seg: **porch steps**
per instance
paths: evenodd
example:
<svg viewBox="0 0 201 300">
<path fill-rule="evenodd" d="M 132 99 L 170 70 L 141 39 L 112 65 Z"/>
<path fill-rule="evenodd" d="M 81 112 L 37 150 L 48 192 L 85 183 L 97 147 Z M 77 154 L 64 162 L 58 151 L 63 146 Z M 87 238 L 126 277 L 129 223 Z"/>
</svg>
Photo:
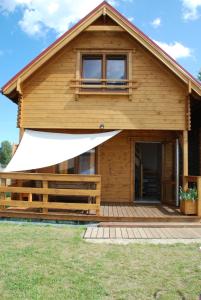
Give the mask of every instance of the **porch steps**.
<svg viewBox="0 0 201 300">
<path fill-rule="evenodd" d="M 174 228 L 170 227 L 162 228 L 163 227 L 157 228 L 153 228 L 137 227 L 133 228 L 129 227 L 121 227 L 123 228 L 115 227 L 88 227 L 85 232 L 83 236 L 84 239 L 94 241 L 92 240 L 99 241 L 104 241 L 108 242 L 118 240 L 116 241 L 120 242 L 124 240 L 138 241 L 155 240 L 167 242 L 169 241 L 180 242 L 186 241 L 193 242 L 201 242 L 201 227 L 197 228 Z"/>
<path fill-rule="evenodd" d="M 99 223 L 98 227 L 109 228 L 201 228 L 201 222 L 103 222 Z"/>
</svg>

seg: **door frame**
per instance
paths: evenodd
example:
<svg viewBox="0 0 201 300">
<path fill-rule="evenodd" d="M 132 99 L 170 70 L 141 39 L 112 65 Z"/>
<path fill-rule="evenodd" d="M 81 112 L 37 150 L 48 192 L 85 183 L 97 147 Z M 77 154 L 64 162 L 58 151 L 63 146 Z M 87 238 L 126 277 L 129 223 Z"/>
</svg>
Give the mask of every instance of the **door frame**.
<svg viewBox="0 0 201 300">
<path fill-rule="evenodd" d="M 162 154 L 161 161 L 162 159 L 161 186 L 161 196 L 160 203 L 163 203 L 164 197 L 164 148 L 163 144 L 170 142 L 175 143 L 176 137 L 177 139 L 176 135 L 171 136 L 169 135 L 164 135 L 159 136 L 141 136 L 143 137 L 138 136 L 134 137 L 130 137 L 130 151 L 131 155 L 130 160 L 131 158 L 130 179 L 130 200 L 132 203 L 136 203 L 135 194 L 135 144 L 138 143 L 161 143 L 162 147 Z"/>
<path fill-rule="evenodd" d="M 136 203 L 144 203 L 147 201 L 143 201 L 143 198 L 142 201 L 137 201 L 135 198 L 135 161 L 136 145 L 137 143 L 142 144 L 160 144 L 161 146 L 161 175 L 160 186 L 161 184 L 160 193 L 160 199 L 157 201 L 152 202 L 155 203 L 162 203 L 162 189 L 163 183 L 162 183 L 163 165 L 163 142 L 150 139 L 151 140 L 136 140 L 132 143 L 134 144 L 133 151 L 133 157 L 134 161 L 133 165 L 134 170 L 133 171 L 133 184 L 134 188 L 133 195 L 133 201 Z M 147 203 L 149 203 L 148 200 Z M 152 203 L 151 201 L 150 203 Z"/>
</svg>

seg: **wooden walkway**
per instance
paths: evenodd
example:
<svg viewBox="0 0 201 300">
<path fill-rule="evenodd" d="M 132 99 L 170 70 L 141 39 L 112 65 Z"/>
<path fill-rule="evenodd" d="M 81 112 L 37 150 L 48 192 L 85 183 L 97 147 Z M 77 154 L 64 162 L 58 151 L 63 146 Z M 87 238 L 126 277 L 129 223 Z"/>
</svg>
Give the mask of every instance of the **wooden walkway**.
<svg viewBox="0 0 201 300">
<path fill-rule="evenodd" d="M 201 228 L 159 228 L 161 227 L 155 228 L 146 228 L 142 227 L 128 228 L 123 228 L 103 227 L 88 227 L 85 232 L 84 239 L 124 239 L 122 240 L 129 239 L 201 239 Z"/>
<path fill-rule="evenodd" d="M 39 219 L 48 220 L 75 221 L 98 222 L 189 222 L 196 222 L 200 221 L 200 218 L 196 216 L 185 216 L 181 214 L 178 208 L 172 207 L 165 205 L 147 205 L 141 204 L 103 203 L 101 206 L 100 214 L 98 217 L 95 213 L 95 211 L 91 210 L 88 212 L 82 211 L 55 210 L 51 209 L 47 212 L 43 212 L 39 209 L 33 209 L 24 207 L 18 208 L 11 207 L 6 209 L 0 210 L 0 218 L 4 217 L 7 218 L 20 218 Z"/>
</svg>

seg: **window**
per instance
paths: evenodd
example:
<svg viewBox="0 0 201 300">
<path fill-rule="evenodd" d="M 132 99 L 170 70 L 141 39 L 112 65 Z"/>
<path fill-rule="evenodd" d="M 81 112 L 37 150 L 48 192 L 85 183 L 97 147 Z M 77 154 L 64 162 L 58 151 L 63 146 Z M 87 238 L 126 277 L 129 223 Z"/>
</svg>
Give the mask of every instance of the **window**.
<svg viewBox="0 0 201 300">
<path fill-rule="evenodd" d="M 95 149 L 92 149 L 84 153 L 79 156 L 69 160 L 61 163 L 57 165 L 57 173 L 64 174 L 95 174 Z"/>
<path fill-rule="evenodd" d="M 100 56 L 87 56 L 87 55 L 83 57 L 83 65 L 82 76 L 84 79 L 91 79 L 93 80 L 91 81 L 89 80 L 87 83 L 93 84 L 94 83 L 96 84 L 100 82 L 100 81 L 95 82 L 93 81 L 95 79 L 99 79 L 99 81 L 102 77 L 102 57 Z"/>
<path fill-rule="evenodd" d="M 112 85 L 113 84 L 121 84 L 126 82 L 121 82 L 117 80 L 123 80 L 127 79 L 126 68 L 126 57 L 121 55 L 122 56 L 117 56 L 109 55 L 107 56 L 106 57 L 106 78 L 109 79 L 116 80 L 115 82 L 111 82 Z M 110 82 L 108 82 L 109 83 L 110 85 Z"/>
<path fill-rule="evenodd" d="M 118 55 L 108 54 L 94 55 L 96 54 L 91 55 L 87 55 L 83 54 L 82 57 L 82 71 L 81 76 L 83 80 L 82 84 L 89 85 L 95 85 L 97 86 L 93 88 L 100 88 L 115 89 L 119 86 L 125 85 L 127 84 L 126 80 L 128 79 L 127 70 L 127 55 Z M 98 86 L 96 85 L 100 85 L 100 87 Z"/>
</svg>

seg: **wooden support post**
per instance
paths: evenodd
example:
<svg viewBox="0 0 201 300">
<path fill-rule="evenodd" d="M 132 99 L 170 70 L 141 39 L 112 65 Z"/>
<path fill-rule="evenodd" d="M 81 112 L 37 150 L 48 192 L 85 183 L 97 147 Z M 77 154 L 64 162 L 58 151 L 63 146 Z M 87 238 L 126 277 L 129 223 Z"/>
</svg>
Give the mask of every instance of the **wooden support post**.
<svg viewBox="0 0 201 300">
<path fill-rule="evenodd" d="M 5 192 L 1 192 L 3 193 L 0 193 L 0 200 L 6 200 L 6 196 Z M 2 187 L 6 186 L 6 179 L 0 179 L 0 186 L 4 186 Z M 1 204 L 0 209 L 5 209 L 5 207 L 6 206 L 2 205 Z"/>
<path fill-rule="evenodd" d="M 20 142 L 23 136 L 24 132 L 24 128 L 21 127 L 20 129 L 19 138 L 19 142 Z"/>
<path fill-rule="evenodd" d="M 197 179 L 197 183 L 198 197 L 197 214 L 200 218 L 201 216 L 201 177 L 198 177 Z"/>
<path fill-rule="evenodd" d="M 188 131 L 183 131 L 183 189 L 186 191 L 188 188 L 188 181 L 186 177 L 187 175 L 188 177 Z"/>
<path fill-rule="evenodd" d="M 43 196 L 43 202 L 46 203 L 48 202 L 48 196 L 49 195 L 45 194 Z M 47 190 L 48 186 L 48 181 L 44 180 L 46 181 L 43 181 L 43 188 L 46 188 Z M 43 210 L 43 213 L 48 213 L 48 208 L 43 208 L 42 212 Z"/>
<path fill-rule="evenodd" d="M 99 191 L 99 195 L 97 196 L 96 197 L 96 204 L 98 204 L 98 209 L 96 211 L 96 215 L 99 216 L 100 216 L 100 209 L 101 195 L 100 197 L 101 191 L 101 181 L 100 181 L 96 183 L 96 190 Z"/>
</svg>

